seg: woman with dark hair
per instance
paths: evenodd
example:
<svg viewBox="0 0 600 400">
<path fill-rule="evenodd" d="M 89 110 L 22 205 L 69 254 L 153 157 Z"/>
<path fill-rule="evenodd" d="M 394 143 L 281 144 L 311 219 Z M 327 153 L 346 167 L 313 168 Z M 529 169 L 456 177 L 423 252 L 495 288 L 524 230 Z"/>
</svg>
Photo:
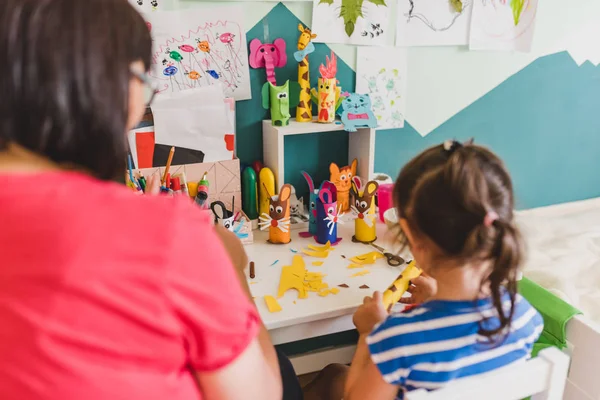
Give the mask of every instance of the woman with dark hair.
<svg viewBox="0 0 600 400">
<path fill-rule="evenodd" d="M 145 75 L 151 64 L 151 39 L 145 22 L 126 0 L 4 0 L 0 1 L 0 169 L 0 383 L 0 399 L 240 399 L 281 399 L 282 391 L 278 357 L 251 299 L 244 275 L 247 260 L 240 242 L 225 231 L 213 228 L 208 218 L 188 202 L 158 197 L 137 197 L 122 185 L 112 182 L 124 174 L 127 148 L 126 132 L 137 124 L 153 94 Z"/>
</svg>

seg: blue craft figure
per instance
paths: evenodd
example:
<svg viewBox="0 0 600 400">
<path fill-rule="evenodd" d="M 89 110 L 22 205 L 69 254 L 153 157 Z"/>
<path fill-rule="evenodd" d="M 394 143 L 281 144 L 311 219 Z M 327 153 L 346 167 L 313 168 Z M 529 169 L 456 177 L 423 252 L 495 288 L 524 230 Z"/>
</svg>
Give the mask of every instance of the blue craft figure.
<svg viewBox="0 0 600 400">
<path fill-rule="evenodd" d="M 362 95 L 354 93 L 346 93 L 342 95 L 346 97 L 342 103 L 343 112 L 342 113 L 341 120 L 344 125 L 344 129 L 349 132 L 356 132 L 358 128 L 368 127 L 369 128 L 377 128 L 377 120 L 371 108 L 371 100 L 369 94 Z"/>
</svg>

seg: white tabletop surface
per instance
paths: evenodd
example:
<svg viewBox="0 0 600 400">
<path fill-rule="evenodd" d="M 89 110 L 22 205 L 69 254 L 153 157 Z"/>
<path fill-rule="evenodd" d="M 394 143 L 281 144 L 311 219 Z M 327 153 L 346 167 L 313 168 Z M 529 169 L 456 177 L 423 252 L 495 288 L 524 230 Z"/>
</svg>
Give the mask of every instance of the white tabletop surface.
<svg viewBox="0 0 600 400">
<path fill-rule="evenodd" d="M 268 236 L 266 232 L 254 231 L 254 244 L 246 246 L 249 260 L 255 262 L 255 280 L 248 277 L 251 291 L 260 314 L 268 330 L 275 329 L 352 314 L 366 295 L 371 295 L 376 290 L 383 291 L 394 281 L 406 266 L 394 267 L 389 266 L 385 258 L 378 259 L 376 263 L 360 269 L 349 269 L 349 258 L 377 250 L 371 246 L 352 242 L 351 238 L 354 233 L 354 220 L 338 225 L 338 237 L 344 238 L 326 258 L 317 258 L 305 255 L 301 252 L 310 244 L 321 246 L 312 239 L 305 239 L 298 236 L 299 230 L 291 230 L 292 242 L 286 245 L 274 245 L 266 242 Z M 277 299 L 282 308 L 281 312 L 271 313 L 267 309 L 263 296 L 268 295 L 277 296 L 282 267 L 291 265 L 294 255 L 302 255 L 308 272 L 323 272 L 326 276 L 322 279 L 331 288 L 336 287 L 340 290 L 338 294 L 330 294 L 323 298 L 316 292 L 308 292 L 308 298 L 299 299 L 297 290 L 288 290 L 282 298 Z M 377 227 L 378 239 L 382 239 L 387 230 L 386 226 L 378 221 Z M 366 268 L 371 272 L 363 276 L 352 277 L 350 276 Z M 324 261 L 322 266 L 312 266 L 313 261 Z M 384 240 L 378 240 L 376 244 L 386 248 Z M 337 285 L 346 283 L 350 288 L 341 288 Z M 359 286 L 367 284 L 370 289 L 360 289 Z"/>
</svg>

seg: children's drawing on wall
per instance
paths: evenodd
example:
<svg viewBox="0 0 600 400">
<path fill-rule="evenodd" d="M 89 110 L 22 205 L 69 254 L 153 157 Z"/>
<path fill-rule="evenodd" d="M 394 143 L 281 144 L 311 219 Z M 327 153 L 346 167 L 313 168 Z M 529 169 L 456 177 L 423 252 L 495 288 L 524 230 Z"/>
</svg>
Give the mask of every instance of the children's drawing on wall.
<svg viewBox="0 0 600 400">
<path fill-rule="evenodd" d="M 530 52 L 533 38 L 538 0 L 474 0 L 474 3 L 470 34 L 470 50 L 500 50 Z"/>
<path fill-rule="evenodd" d="M 406 74 L 407 66 L 406 49 L 397 47 L 389 48 L 359 47 L 357 55 L 357 68 L 356 93 L 369 94 L 372 109 L 378 124 L 378 129 L 403 128 L 404 124 L 406 105 Z"/>
<path fill-rule="evenodd" d="M 251 99 L 245 29 L 242 24 L 243 14 L 240 7 L 220 7 L 213 10 L 208 9 L 153 13 L 146 15 L 152 27 L 152 34 L 154 42 L 153 67 L 150 75 L 157 85 L 162 95 L 211 85 L 218 81 L 223 88 L 225 95 L 240 100 Z"/>
<path fill-rule="evenodd" d="M 174 9 L 177 4 L 177 0 L 129 0 L 130 3 L 136 7 L 139 12 L 144 13 L 154 11 L 161 11 L 165 9 Z"/>
<path fill-rule="evenodd" d="M 474 0 L 398 0 L 398 11 L 396 38 L 396 46 L 417 46 L 460 45 L 468 44 L 470 20 Z"/>
<path fill-rule="evenodd" d="M 317 34 L 316 42 L 339 43 L 365 45 L 380 45 L 393 44 L 393 28 L 390 23 L 390 8 L 385 0 L 314 0 L 313 11 L 313 32 Z"/>
</svg>

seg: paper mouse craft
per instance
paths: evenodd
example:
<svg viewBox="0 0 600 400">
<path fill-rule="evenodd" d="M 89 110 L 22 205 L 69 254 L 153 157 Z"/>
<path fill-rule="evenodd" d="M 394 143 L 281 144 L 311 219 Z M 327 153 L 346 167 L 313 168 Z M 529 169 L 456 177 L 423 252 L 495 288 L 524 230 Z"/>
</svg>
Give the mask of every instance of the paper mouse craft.
<svg viewBox="0 0 600 400">
<path fill-rule="evenodd" d="M 354 201 L 351 207 L 356 217 L 355 222 L 355 234 L 352 238 L 353 242 L 359 242 L 368 244 L 377 240 L 376 232 L 375 196 L 378 188 L 378 184 L 375 180 L 367 182 L 363 189 L 360 188 L 355 180 L 352 180 L 352 189 Z"/>
<path fill-rule="evenodd" d="M 290 228 L 291 223 L 290 218 L 290 209 L 291 185 L 285 183 L 281 188 L 279 195 L 275 195 L 270 198 L 269 214 L 263 213 L 259 218 L 259 225 L 261 230 L 269 230 L 269 237 L 268 241 L 273 244 L 286 244 L 291 241 Z"/>
<path fill-rule="evenodd" d="M 369 94 L 362 95 L 354 93 L 346 93 L 341 94 L 345 97 L 342 103 L 342 110 L 343 108 L 341 119 L 345 130 L 349 132 L 355 132 L 358 128 L 362 128 L 366 127 L 371 128 L 376 128 L 378 125 L 377 120 L 372 110 L 371 100 Z"/>
</svg>

